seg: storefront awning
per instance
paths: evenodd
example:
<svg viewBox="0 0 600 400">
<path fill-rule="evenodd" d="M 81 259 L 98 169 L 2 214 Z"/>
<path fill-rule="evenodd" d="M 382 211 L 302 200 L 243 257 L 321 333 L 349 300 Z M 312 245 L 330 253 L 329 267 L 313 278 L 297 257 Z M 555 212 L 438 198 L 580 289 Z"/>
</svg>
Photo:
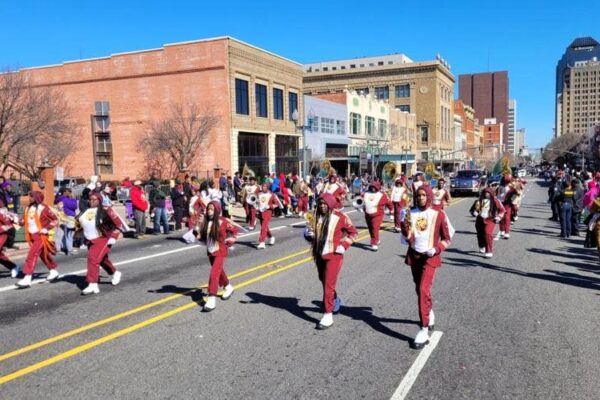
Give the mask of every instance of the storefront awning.
<svg viewBox="0 0 600 400">
<path fill-rule="evenodd" d="M 398 162 L 402 162 L 415 163 L 415 154 L 383 154 L 381 155 L 376 155 L 374 156 L 378 162 L 387 162 L 391 161 Z M 348 159 L 350 161 L 358 161 L 360 156 L 349 156 Z"/>
</svg>

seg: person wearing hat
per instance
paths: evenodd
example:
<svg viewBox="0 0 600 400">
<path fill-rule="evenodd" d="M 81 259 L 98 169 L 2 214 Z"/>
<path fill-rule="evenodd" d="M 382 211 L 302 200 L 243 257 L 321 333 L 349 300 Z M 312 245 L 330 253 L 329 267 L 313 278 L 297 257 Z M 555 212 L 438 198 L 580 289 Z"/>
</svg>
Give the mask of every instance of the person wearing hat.
<svg viewBox="0 0 600 400">
<path fill-rule="evenodd" d="M 395 179 L 395 183 L 391 193 L 391 199 L 393 207 L 393 212 L 395 228 L 396 232 L 400 232 L 401 228 L 401 222 L 403 219 L 403 212 L 408 206 L 409 198 L 408 194 L 408 190 L 405 183 L 405 176 L 403 175 Z"/>
<path fill-rule="evenodd" d="M 304 238 L 311 243 L 311 252 L 318 271 L 318 275 L 323 287 L 323 300 L 322 304 L 323 316 L 317 325 L 317 329 L 326 329 L 333 325 L 333 313 L 339 312 L 341 305 L 341 300 L 336 291 L 337 282 L 342 266 L 344 253 L 358 237 L 358 232 L 347 215 L 337 210 L 337 200 L 332 194 L 322 193 L 318 198 L 314 217 L 304 230 Z"/>
<path fill-rule="evenodd" d="M 256 249 L 265 249 L 265 240 L 269 238 L 269 245 L 274 245 L 276 239 L 272 235 L 269 226 L 275 208 L 279 207 L 279 201 L 276 196 L 270 190 L 268 182 L 261 185 L 261 191 L 258 196 L 258 219 L 260 220 L 261 228 L 259 236 L 259 243 Z"/>
<path fill-rule="evenodd" d="M 149 203 L 146 196 L 142 186 L 142 181 L 138 179 L 134 181 L 130 194 L 134 215 L 135 225 L 135 229 L 136 235 L 138 239 L 144 239 L 146 231 L 146 213 L 149 208 Z"/>
<path fill-rule="evenodd" d="M 221 207 L 220 202 L 215 200 L 208 203 L 202 225 L 200 229 L 200 236 L 199 240 L 206 245 L 208 255 L 211 266 L 208 288 L 208 296 L 203 307 L 203 312 L 209 312 L 215 309 L 216 305 L 216 298 L 219 287 L 225 287 L 221 297 L 224 300 L 229 299 L 234 292 L 234 288 L 230 283 L 228 278 L 224 270 L 224 262 L 228 255 L 228 249 L 234 245 L 238 234 L 238 229 L 227 219 L 221 216 Z"/>
<path fill-rule="evenodd" d="M 259 186 L 256 183 L 256 179 L 253 175 L 249 177 L 249 182 L 242 190 L 242 202 L 244 206 L 246 213 L 246 221 L 250 230 L 254 230 L 256 223 L 256 203 L 258 199 L 258 195 L 260 190 Z"/>
<path fill-rule="evenodd" d="M 433 196 L 432 207 L 437 210 L 443 210 L 445 206 L 450 203 L 451 199 L 449 191 L 445 187 L 445 179 L 442 177 L 440 177 L 437 183 L 437 187 L 433 191 Z"/>
<path fill-rule="evenodd" d="M 379 181 L 374 181 L 369 184 L 367 192 L 363 193 L 365 218 L 371 239 L 371 249 L 376 252 L 380 243 L 380 229 L 385 213 L 386 206 L 389 210 L 393 210 L 393 205 L 386 193 L 381 191 L 381 185 Z"/>
<path fill-rule="evenodd" d="M 42 192 L 38 191 L 34 191 L 29 194 L 30 204 L 25 210 L 21 225 L 24 226 L 25 234 L 25 238 L 30 247 L 26 258 L 23 267 L 24 278 L 17 282 L 17 286 L 23 288 L 31 286 L 32 276 L 39 257 L 49 270 L 49 274 L 46 278 L 47 281 L 53 281 L 57 279 L 59 275 L 56 263 L 52 256 L 56 252 L 53 240 L 54 239 L 50 237 L 58 223 L 57 217 L 44 202 L 44 196 Z"/>
<path fill-rule="evenodd" d="M 503 218 L 501 219 L 499 227 L 500 231 L 495 238 L 496 241 L 501 238 L 510 239 L 511 219 L 517 194 L 511 184 L 512 180 L 512 175 L 505 175 L 501 178 L 501 182 L 497 190 L 496 196 L 504 207 L 505 211 Z"/>
<path fill-rule="evenodd" d="M 87 270 L 86 281 L 89 285 L 81 292 L 82 295 L 97 294 L 100 292 L 98 286 L 100 266 L 112 276 L 111 281 L 112 285 L 118 285 L 121 279 L 121 272 L 117 270 L 108 257 L 109 252 L 119 236 L 119 229 L 128 230 L 112 207 L 106 207 L 102 206 L 102 196 L 98 193 L 91 193 L 89 201 L 89 208 L 77 217 L 78 222 L 87 243 L 88 248 L 87 259 Z"/>
<path fill-rule="evenodd" d="M 441 254 L 450 244 L 454 231 L 444 211 L 431 208 L 433 197 L 432 189 L 427 185 L 421 185 L 415 192 L 415 206 L 406 217 L 402 224 L 402 234 L 405 240 L 409 245 L 405 259 L 405 263 L 410 266 L 418 298 L 418 306 L 420 322 L 420 328 L 411 345 L 414 349 L 420 349 L 429 342 L 429 330 L 434 330 L 434 314 L 432 308 L 432 299 L 431 290 L 436 269 L 441 266 Z"/>
</svg>

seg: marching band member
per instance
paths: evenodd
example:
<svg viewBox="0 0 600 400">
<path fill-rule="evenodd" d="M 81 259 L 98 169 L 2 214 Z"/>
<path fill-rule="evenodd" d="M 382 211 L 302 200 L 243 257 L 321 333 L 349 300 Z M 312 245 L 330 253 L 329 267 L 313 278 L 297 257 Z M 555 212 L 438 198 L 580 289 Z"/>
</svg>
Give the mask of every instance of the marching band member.
<svg viewBox="0 0 600 400">
<path fill-rule="evenodd" d="M 371 249 L 376 252 L 380 243 L 379 232 L 380 234 L 380 228 L 383 221 L 385 207 L 391 210 L 393 209 L 392 203 L 387 194 L 381 191 L 381 184 L 377 181 L 372 181 L 368 187 L 368 191 L 363 194 L 364 202 L 364 207 L 365 217 L 371 239 Z"/>
<path fill-rule="evenodd" d="M 412 184 L 412 191 L 413 195 L 416 193 L 417 189 L 421 187 L 425 182 L 424 181 L 424 176 L 423 174 L 419 172 L 420 173 L 415 174 L 414 180 Z"/>
<path fill-rule="evenodd" d="M 128 229 L 112 207 L 102 205 L 102 196 L 97 193 L 91 193 L 89 201 L 90 207 L 85 211 L 79 215 L 77 219 L 82 230 L 88 246 L 86 283 L 87 281 L 88 285 L 81 293 L 82 295 L 97 294 L 100 292 L 98 287 L 99 275 L 100 266 L 112 277 L 111 281 L 112 285 L 118 285 L 121 279 L 121 272 L 116 269 L 114 265 L 108 257 L 109 253 L 119 236 L 119 229 L 124 230 Z"/>
<path fill-rule="evenodd" d="M 336 284 L 342 266 L 344 254 L 358 236 L 358 232 L 348 217 L 343 213 L 335 209 L 337 205 L 337 201 L 333 195 L 328 193 L 324 193 L 319 196 L 313 219 L 304 232 L 305 239 L 311 242 L 312 255 L 317 267 L 319 278 L 323 286 L 323 310 L 324 314 L 317 326 L 318 329 L 326 329 L 333 324 L 333 313 L 340 312 L 341 300 L 336 291 Z"/>
<path fill-rule="evenodd" d="M 409 245 L 405 260 L 406 264 L 410 266 L 418 298 L 418 307 L 421 327 L 411 345 L 414 349 L 419 349 L 429 342 L 428 330 L 434 330 L 434 314 L 432 308 L 432 299 L 431 290 L 436 269 L 441 266 L 441 254 L 450 244 L 454 231 L 444 211 L 438 211 L 431 208 L 433 194 L 429 185 L 423 185 L 415 192 L 415 199 L 416 207 L 412 209 L 405 219 L 402 224 L 402 233 Z"/>
<path fill-rule="evenodd" d="M 401 231 L 402 212 L 408 205 L 408 190 L 405 184 L 404 175 L 395 180 L 395 185 L 392 189 L 391 195 L 391 199 L 393 206 L 393 213 L 396 233 Z"/>
<path fill-rule="evenodd" d="M 242 200 L 246 213 L 246 221 L 249 226 L 249 230 L 254 230 L 256 223 L 256 202 L 260 189 L 256 183 L 256 179 L 253 175 L 249 179 L 249 183 L 245 185 L 242 191 Z M 251 201 L 252 198 L 255 201 Z"/>
<path fill-rule="evenodd" d="M 300 185 L 300 193 L 298 197 L 298 207 L 299 217 L 303 217 L 308 211 L 309 203 L 309 199 L 311 195 L 311 189 L 309 185 L 310 181 L 310 177 L 308 177 L 303 180 L 301 180 Z"/>
<path fill-rule="evenodd" d="M 451 199 L 449 191 L 444 187 L 445 183 L 444 177 L 443 179 L 442 177 L 438 179 L 437 188 L 433 190 L 433 198 L 432 207 L 436 210 L 443 210 L 445 206 L 450 203 Z"/>
<path fill-rule="evenodd" d="M 9 239 L 9 235 L 10 231 L 15 229 L 14 224 L 18 224 L 18 217 L 14 214 L 10 214 L 6 208 L 2 207 L 0 210 L 0 264 L 10 270 L 12 278 L 17 278 L 20 271 L 19 266 L 12 262 L 4 252 L 4 248 L 10 246 Z"/>
<path fill-rule="evenodd" d="M 510 184 L 513 178 L 509 175 L 504 175 L 498 188 L 496 198 L 503 204 L 505 213 L 502 219 L 501 218 L 499 229 L 501 230 L 495 238 L 496 241 L 500 238 L 509 239 L 510 237 L 511 217 L 513 210 L 515 200 L 517 195 L 515 191 Z"/>
<path fill-rule="evenodd" d="M 517 196 L 515 200 L 513 212 L 511 216 L 512 221 L 518 221 L 518 213 L 520 206 L 524 193 L 524 186 L 526 182 L 523 178 L 518 177 L 513 180 L 513 187 Z"/>
<path fill-rule="evenodd" d="M 495 224 L 500 222 L 504 216 L 504 208 L 500 201 L 495 196 L 492 189 L 488 187 L 482 190 L 479 199 L 475 201 L 469 212 L 477 219 L 475 224 L 477 235 L 478 245 L 480 253 L 484 253 L 486 258 L 491 258 L 493 255 L 493 233 L 495 228 Z"/>
<path fill-rule="evenodd" d="M 344 208 L 343 201 L 346 195 L 346 192 L 341 184 L 340 184 L 336 175 L 331 175 L 328 181 L 325 185 L 323 189 L 323 193 L 328 193 L 332 195 L 336 201 L 336 209 L 341 210 Z"/>
<path fill-rule="evenodd" d="M 279 202 L 275 194 L 270 191 L 268 183 L 262 183 L 262 190 L 258 196 L 258 217 L 260 221 L 261 227 L 257 249 L 265 249 L 265 239 L 269 237 L 269 244 L 274 245 L 276 239 L 272 235 L 269 226 L 273 213 L 273 209 L 279 207 Z"/>
<path fill-rule="evenodd" d="M 200 241 L 206 245 L 211 268 L 208 287 L 208 297 L 203 307 L 203 311 L 208 312 L 212 311 L 216 306 L 216 297 L 219 286 L 225 287 L 221 298 L 225 300 L 229 299 L 233 293 L 234 287 L 230 284 L 227 276 L 224 270 L 224 263 L 228 253 L 228 248 L 234 245 L 238 234 L 238 229 L 228 220 L 221 216 L 221 206 L 219 201 L 211 201 L 206 208 L 206 212 L 202 226 L 200 230 Z"/>
<path fill-rule="evenodd" d="M 46 278 L 47 281 L 53 281 L 57 279 L 59 275 L 56 263 L 52 256 L 55 252 L 55 247 L 53 241 L 49 235 L 56 226 L 58 222 L 56 215 L 52 212 L 48 206 L 43 203 L 44 199 L 43 193 L 38 191 L 34 191 L 29 194 L 30 200 L 30 204 L 26 209 L 21 223 L 24 227 L 25 231 L 25 239 L 29 243 L 30 248 L 23 266 L 24 278 L 17 282 L 16 286 L 24 288 L 31 286 L 32 276 L 38 258 L 40 258 L 49 270 L 49 274 Z"/>
</svg>

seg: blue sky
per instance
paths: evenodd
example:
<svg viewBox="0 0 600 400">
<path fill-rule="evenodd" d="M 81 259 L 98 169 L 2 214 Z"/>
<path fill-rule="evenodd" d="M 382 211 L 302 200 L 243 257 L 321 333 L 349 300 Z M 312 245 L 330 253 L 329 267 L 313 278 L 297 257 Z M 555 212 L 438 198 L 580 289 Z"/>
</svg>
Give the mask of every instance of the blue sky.
<svg viewBox="0 0 600 400">
<path fill-rule="evenodd" d="M 225 35 L 229 35 L 301 63 L 395 53 L 403 53 L 416 61 L 433 59 L 438 52 L 449 62 L 457 79 L 459 74 L 503 70 L 509 70 L 510 96 L 518 101 L 517 126 L 527 129 L 526 144 L 533 147 L 540 147 L 550 140 L 554 123 L 554 88 L 556 63 L 574 37 L 591 36 L 600 41 L 600 7 L 593 1 L 572 0 L 567 2 L 531 0 L 509 1 L 402 1 L 307 1 L 299 2 L 269 1 L 112 1 L 0 1 L 3 19 L 0 28 L 0 68 L 37 66 L 84 58 L 104 56 L 114 53 L 159 47 L 163 44 Z M 569 14 L 564 8 L 578 11 Z"/>
</svg>

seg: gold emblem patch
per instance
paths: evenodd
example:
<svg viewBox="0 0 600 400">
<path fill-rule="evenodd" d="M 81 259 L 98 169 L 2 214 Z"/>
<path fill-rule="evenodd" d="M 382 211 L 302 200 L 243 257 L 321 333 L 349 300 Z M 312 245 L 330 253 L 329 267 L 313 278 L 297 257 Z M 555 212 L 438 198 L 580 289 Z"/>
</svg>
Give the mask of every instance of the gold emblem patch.
<svg viewBox="0 0 600 400">
<path fill-rule="evenodd" d="M 427 218 L 425 217 L 419 217 L 416 221 L 416 226 L 420 231 L 424 231 L 427 229 L 428 225 Z"/>
</svg>

